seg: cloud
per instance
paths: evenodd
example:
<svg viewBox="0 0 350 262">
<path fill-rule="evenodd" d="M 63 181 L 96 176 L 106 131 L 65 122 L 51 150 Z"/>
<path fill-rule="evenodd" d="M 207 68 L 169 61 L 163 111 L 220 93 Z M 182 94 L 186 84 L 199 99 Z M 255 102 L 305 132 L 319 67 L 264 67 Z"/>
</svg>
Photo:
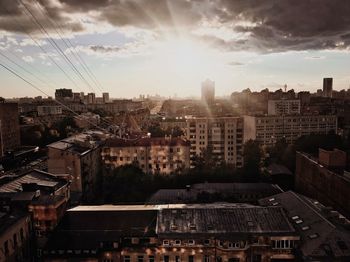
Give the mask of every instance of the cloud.
<svg viewBox="0 0 350 262">
<path fill-rule="evenodd" d="M 223 51 L 238 51 L 243 50 L 264 53 L 307 50 L 342 50 L 350 48 L 350 2 L 342 0 L 299 0 L 273 0 L 267 1 L 245 0 L 178 0 L 174 1 L 164 0 L 98 0 L 38 0 L 40 4 L 35 4 L 29 0 L 22 0 L 36 17 L 49 30 L 54 31 L 54 26 L 43 13 L 44 9 L 51 19 L 61 26 L 64 30 L 73 34 L 86 32 L 88 25 L 93 21 L 94 26 L 102 28 L 106 23 L 116 28 L 136 28 L 153 32 L 160 35 L 170 31 L 187 35 Z M 26 13 L 24 8 L 18 1 L 8 0 L 0 0 L 0 29 L 12 32 L 30 32 L 41 34 L 39 28 Z M 120 50 L 104 48 L 95 51 L 104 52 L 120 52 Z"/>
<path fill-rule="evenodd" d="M 327 57 L 323 56 L 307 56 L 303 58 L 309 60 L 315 60 L 324 59 Z"/>
<path fill-rule="evenodd" d="M 238 66 L 245 65 L 243 63 L 236 61 L 231 61 L 233 62 L 229 62 L 228 65 L 233 66 Z"/>
<path fill-rule="evenodd" d="M 32 63 L 34 62 L 34 58 L 30 56 L 23 56 L 22 59 L 27 62 Z"/>
</svg>

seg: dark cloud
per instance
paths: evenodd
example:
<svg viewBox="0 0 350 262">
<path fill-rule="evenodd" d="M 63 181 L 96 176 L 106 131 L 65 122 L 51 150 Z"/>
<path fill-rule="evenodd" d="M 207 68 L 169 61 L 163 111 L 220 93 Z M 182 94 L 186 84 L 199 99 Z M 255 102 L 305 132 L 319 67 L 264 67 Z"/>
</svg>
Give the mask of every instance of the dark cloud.
<svg viewBox="0 0 350 262">
<path fill-rule="evenodd" d="M 105 46 L 97 45 L 96 45 L 89 46 L 90 49 L 95 52 L 102 53 L 113 53 L 118 52 L 122 49 L 120 47 L 114 46 Z"/>
<path fill-rule="evenodd" d="M 57 0 L 62 5 L 52 5 L 50 0 L 38 0 L 41 6 L 45 8 L 51 18 L 60 23 L 67 29 L 71 31 L 79 31 L 84 30 L 83 26 L 78 22 L 71 21 L 67 18 L 67 14 L 78 13 L 85 13 L 88 17 L 94 10 L 94 17 L 98 20 L 107 22 L 117 27 L 132 26 L 148 29 L 158 32 L 165 28 L 172 29 L 179 27 L 185 28 L 189 34 L 203 21 L 215 21 L 225 27 L 229 27 L 232 33 L 241 33 L 246 35 L 244 39 L 227 41 L 211 33 L 193 36 L 223 50 L 248 50 L 262 52 L 282 52 L 288 50 L 328 49 L 338 49 L 347 48 L 350 44 L 350 1 L 344 0 L 270 0 L 266 1 L 252 0 L 141 0 Z M 0 0 L 0 29 L 19 32 L 23 31 L 30 32 L 38 29 L 25 14 L 22 6 L 16 0 Z M 40 13 L 34 1 L 22 0 L 27 3 L 31 2 L 30 7 L 40 18 Z M 21 23 L 14 22 L 17 18 Z M 43 23 L 47 22 L 42 18 Z"/>
</svg>

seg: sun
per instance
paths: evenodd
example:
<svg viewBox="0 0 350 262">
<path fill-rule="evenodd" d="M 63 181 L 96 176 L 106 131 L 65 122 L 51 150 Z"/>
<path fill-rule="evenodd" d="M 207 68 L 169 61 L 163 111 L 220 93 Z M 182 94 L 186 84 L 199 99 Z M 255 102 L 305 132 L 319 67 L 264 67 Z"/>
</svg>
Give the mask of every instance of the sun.
<svg viewBox="0 0 350 262">
<path fill-rule="evenodd" d="M 215 57 L 210 49 L 198 42 L 196 42 L 190 38 L 180 37 L 169 37 L 164 40 L 159 42 L 156 47 L 154 51 L 155 56 L 158 61 L 162 66 L 166 67 L 168 71 L 181 74 L 205 74 L 209 71 L 213 70 L 215 66 Z"/>
</svg>

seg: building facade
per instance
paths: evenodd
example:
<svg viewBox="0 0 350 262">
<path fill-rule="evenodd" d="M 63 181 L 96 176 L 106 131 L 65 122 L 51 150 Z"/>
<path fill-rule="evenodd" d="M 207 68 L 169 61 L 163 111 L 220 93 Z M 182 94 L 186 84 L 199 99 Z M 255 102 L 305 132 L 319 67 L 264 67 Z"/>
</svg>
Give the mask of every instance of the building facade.
<svg viewBox="0 0 350 262">
<path fill-rule="evenodd" d="M 189 142 L 184 140 L 185 139 L 168 137 L 162 138 L 147 138 L 149 137 L 132 140 L 127 140 L 116 138 L 108 140 L 102 150 L 101 155 L 103 164 L 110 168 L 114 168 L 129 164 L 136 164 L 146 173 L 153 173 L 168 174 L 182 171 L 190 167 L 190 146 Z"/>
<path fill-rule="evenodd" d="M 62 107 L 60 106 L 49 105 L 47 106 L 38 106 L 37 108 L 38 116 L 55 115 L 61 115 L 62 113 Z"/>
<path fill-rule="evenodd" d="M 15 149 L 20 146 L 20 133 L 19 122 L 18 103 L 8 103 L 0 102 L 0 157 L 3 157 L 5 155 L 6 151 L 10 151 Z"/>
<path fill-rule="evenodd" d="M 300 114 L 301 110 L 301 104 L 299 99 L 281 99 L 277 100 L 268 100 L 268 115 L 291 115 Z"/>
<path fill-rule="evenodd" d="M 337 116 L 333 115 L 297 115 L 275 116 L 268 116 L 262 115 L 260 116 L 244 116 L 244 141 L 251 139 L 258 141 L 264 146 L 272 146 L 279 140 L 283 138 L 289 143 L 294 143 L 300 136 L 314 134 L 326 134 L 332 131 L 337 131 Z"/>
<path fill-rule="evenodd" d="M 205 150 L 212 150 L 212 154 L 219 162 L 222 161 L 239 167 L 243 166 L 243 118 L 237 117 L 219 117 L 213 118 L 199 118 L 187 119 L 186 135 L 191 144 L 190 154 L 192 160 L 196 155 L 201 157 Z"/>
<path fill-rule="evenodd" d="M 333 87 L 333 78 L 324 78 L 323 81 L 323 96 L 326 97 L 330 97 L 330 98 L 332 97 Z"/>
</svg>

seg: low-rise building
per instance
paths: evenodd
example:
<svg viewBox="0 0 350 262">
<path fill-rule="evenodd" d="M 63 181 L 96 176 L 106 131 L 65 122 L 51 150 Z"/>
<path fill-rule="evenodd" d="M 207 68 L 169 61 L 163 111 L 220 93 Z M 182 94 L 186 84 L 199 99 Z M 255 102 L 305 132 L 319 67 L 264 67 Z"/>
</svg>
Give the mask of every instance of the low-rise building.
<svg viewBox="0 0 350 262">
<path fill-rule="evenodd" d="M 283 209 L 279 207 L 262 207 L 243 204 L 212 204 L 190 205 L 180 204 L 176 205 L 145 205 L 119 206 L 115 205 L 95 206 L 79 206 L 68 211 L 65 217 L 48 244 L 44 252 L 45 261 L 61 261 L 65 259 L 83 259 L 91 261 L 211 261 L 277 261 L 292 260 L 296 257 L 293 253 L 294 248 L 298 246 L 300 238 L 289 221 Z"/>
<path fill-rule="evenodd" d="M 146 173 L 155 173 L 168 174 L 176 172 L 180 172 L 185 169 L 189 168 L 190 164 L 190 146 L 189 142 L 183 139 L 179 138 L 163 137 L 165 138 L 152 138 L 146 137 L 133 140 L 128 140 L 117 138 L 113 138 L 108 140 L 103 148 L 101 153 L 103 164 L 111 168 L 115 168 L 121 166 L 129 164 L 136 164 Z"/>
<path fill-rule="evenodd" d="M 244 141 L 252 139 L 257 141 L 264 146 L 272 146 L 279 140 L 284 138 L 287 143 L 294 143 L 300 136 L 314 134 L 326 134 L 332 131 L 337 131 L 337 116 L 333 115 L 297 115 L 275 116 L 260 115 L 258 116 L 244 116 Z"/>
<path fill-rule="evenodd" d="M 99 125 L 100 123 L 100 117 L 98 114 L 94 114 L 90 112 L 86 113 L 84 113 L 74 117 L 74 120 L 76 124 L 79 128 L 93 128 Z"/>
</svg>

